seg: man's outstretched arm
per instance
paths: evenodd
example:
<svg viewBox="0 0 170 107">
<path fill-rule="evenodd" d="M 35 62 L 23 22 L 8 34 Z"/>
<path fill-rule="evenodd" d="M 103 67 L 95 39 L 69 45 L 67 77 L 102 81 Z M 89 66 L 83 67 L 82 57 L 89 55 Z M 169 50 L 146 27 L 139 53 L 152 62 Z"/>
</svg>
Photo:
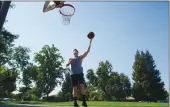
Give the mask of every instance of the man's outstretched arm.
<svg viewBox="0 0 170 107">
<path fill-rule="evenodd" d="M 80 58 L 83 59 L 86 57 L 89 52 L 90 52 L 92 39 L 90 39 L 89 47 L 88 48 L 86 52 L 82 55 L 80 55 Z"/>
</svg>

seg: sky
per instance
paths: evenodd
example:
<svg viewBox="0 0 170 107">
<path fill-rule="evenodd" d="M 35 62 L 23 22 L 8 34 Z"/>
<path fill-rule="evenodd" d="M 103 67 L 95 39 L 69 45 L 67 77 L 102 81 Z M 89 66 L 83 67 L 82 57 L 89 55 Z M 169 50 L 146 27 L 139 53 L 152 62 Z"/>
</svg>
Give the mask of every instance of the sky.
<svg viewBox="0 0 170 107">
<path fill-rule="evenodd" d="M 59 50 L 65 61 L 64 66 L 70 57 L 73 57 L 73 50 L 74 48 L 78 49 L 80 54 L 82 54 L 88 49 L 89 40 L 86 35 L 91 31 L 95 32 L 95 37 L 93 40 L 91 50 L 87 57 L 85 59 L 83 63 L 84 72 L 86 75 L 86 71 L 91 68 L 96 70 L 100 61 L 104 61 L 108 60 L 113 66 L 113 70 L 118 72 L 123 73 L 129 77 L 132 83 L 132 79 L 131 79 L 133 70 L 132 68 L 134 61 L 134 56 L 137 50 L 149 50 L 153 57 L 158 70 L 160 70 L 162 80 L 165 84 L 165 88 L 169 91 L 168 74 L 168 2 L 68 2 L 75 7 L 76 10 L 74 15 L 71 19 L 70 25 L 62 25 L 62 17 L 59 13 L 58 9 L 53 10 L 43 14 L 42 9 L 45 2 L 12 2 L 16 5 L 14 9 L 10 9 L 7 18 L 8 22 L 3 26 L 11 32 L 20 36 L 15 42 L 16 46 L 20 45 L 27 47 L 31 49 L 31 59 L 33 59 L 34 53 L 39 52 L 44 45 L 50 45 L 54 44 Z M 59 91 L 61 87 L 56 87 L 54 91 L 50 95 L 56 94 Z"/>
</svg>

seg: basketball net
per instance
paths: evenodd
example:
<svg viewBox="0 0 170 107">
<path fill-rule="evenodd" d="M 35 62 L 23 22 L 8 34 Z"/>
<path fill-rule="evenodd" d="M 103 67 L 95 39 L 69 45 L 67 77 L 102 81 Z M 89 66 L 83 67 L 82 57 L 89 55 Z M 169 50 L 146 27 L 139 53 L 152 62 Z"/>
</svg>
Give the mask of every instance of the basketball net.
<svg viewBox="0 0 170 107">
<path fill-rule="evenodd" d="M 66 16 L 62 15 L 63 21 L 61 22 L 65 25 L 71 24 L 70 23 L 70 21 L 72 16 Z"/>
</svg>

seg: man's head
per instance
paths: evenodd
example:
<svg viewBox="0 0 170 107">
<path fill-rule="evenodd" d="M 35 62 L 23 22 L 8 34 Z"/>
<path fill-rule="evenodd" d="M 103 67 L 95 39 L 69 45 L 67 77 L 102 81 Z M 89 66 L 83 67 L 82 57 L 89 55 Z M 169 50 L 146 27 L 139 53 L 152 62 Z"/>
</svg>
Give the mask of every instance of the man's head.
<svg viewBox="0 0 170 107">
<path fill-rule="evenodd" d="M 79 50 L 75 49 L 74 48 L 73 53 L 75 57 L 78 56 L 78 51 Z"/>
</svg>

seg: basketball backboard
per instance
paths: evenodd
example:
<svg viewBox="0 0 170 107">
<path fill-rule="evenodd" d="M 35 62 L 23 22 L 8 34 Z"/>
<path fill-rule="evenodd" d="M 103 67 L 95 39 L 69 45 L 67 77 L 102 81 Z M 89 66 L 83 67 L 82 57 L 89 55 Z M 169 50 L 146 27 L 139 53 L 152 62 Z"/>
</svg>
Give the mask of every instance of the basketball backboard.
<svg viewBox="0 0 170 107">
<path fill-rule="evenodd" d="M 64 4 L 64 1 L 46 1 L 44 4 L 43 8 L 43 12 L 47 12 L 56 8 L 59 8 L 60 6 L 60 5 Z"/>
<path fill-rule="evenodd" d="M 43 8 L 43 12 L 47 12 L 52 10 L 56 8 L 59 8 L 59 12 L 62 16 L 63 20 L 63 24 L 66 25 L 70 24 L 71 17 L 74 15 L 75 11 L 75 7 L 73 5 L 69 4 L 64 4 L 64 1 L 46 1 L 44 4 Z"/>
</svg>

